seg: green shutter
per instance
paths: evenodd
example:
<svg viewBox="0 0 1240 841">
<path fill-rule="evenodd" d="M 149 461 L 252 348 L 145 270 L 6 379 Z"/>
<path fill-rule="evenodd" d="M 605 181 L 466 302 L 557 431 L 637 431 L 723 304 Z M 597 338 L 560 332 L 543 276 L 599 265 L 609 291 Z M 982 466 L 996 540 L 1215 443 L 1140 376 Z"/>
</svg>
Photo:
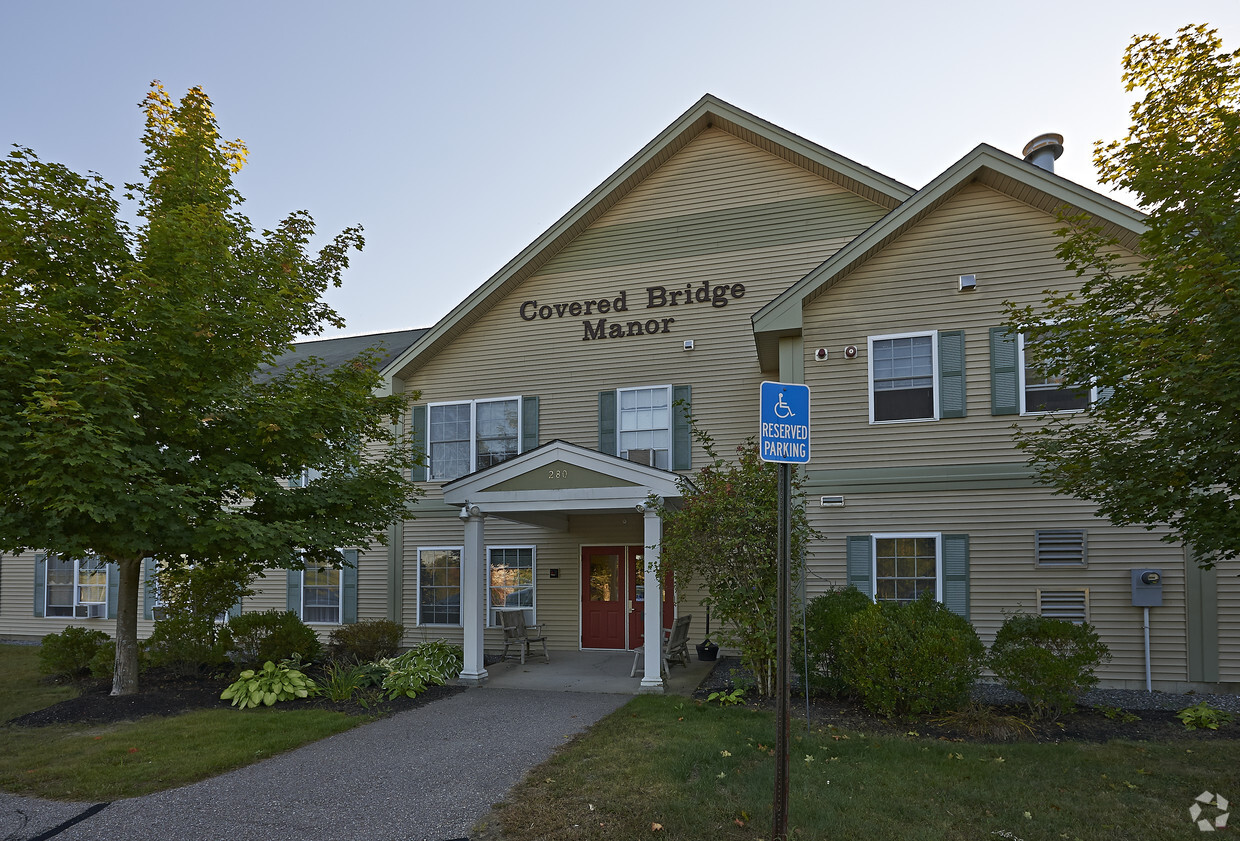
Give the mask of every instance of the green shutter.
<svg viewBox="0 0 1240 841">
<path fill-rule="evenodd" d="M 1016 337 L 1005 328 L 996 327 L 990 329 L 991 396 L 992 408 L 992 415 L 1006 415 L 1019 414 L 1018 357 Z"/>
<path fill-rule="evenodd" d="M 618 455 L 616 391 L 612 390 L 598 392 L 598 399 L 598 451 L 610 455 Z"/>
<path fill-rule="evenodd" d="M 417 482 L 427 481 L 428 475 L 427 467 L 429 456 L 427 449 L 428 434 L 427 429 L 427 407 L 423 405 L 416 405 L 412 407 L 410 436 L 411 445 L 418 462 L 411 470 L 411 480 Z"/>
<path fill-rule="evenodd" d="M 691 432 L 687 414 L 691 409 L 691 386 L 687 385 L 673 386 L 673 404 L 672 408 L 673 418 L 672 451 L 673 457 L 672 470 L 690 470 L 692 463 L 692 447 Z"/>
<path fill-rule="evenodd" d="M 341 619 L 342 623 L 354 623 L 358 621 L 358 549 L 345 549 L 343 553 L 346 565 L 341 569 L 342 587 L 342 606 Z"/>
<path fill-rule="evenodd" d="M 1104 402 L 1112 397 L 1115 391 L 1114 387 L 1097 387 L 1094 399 L 1095 403 L 1100 403 Z"/>
<path fill-rule="evenodd" d="M 847 566 L 847 583 L 873 599 L 874 592 L 872 574 L 872 541 L 869 535 L 847 536 L 846 562 Z"/>
<path fill-rule="evenodd" d="M 302 570 L 287 570 L 287 585 L 286 606 L 287 610 L 296 613 L 300 618 L 301 612 L 301 596 L 302 574 Z"/>
<path fill-rule="evenodd" d="M 155 606 L 155 583 L 156 563 L 154 558 L 144 558 L 142 569 L 143 593 L 143 614 L 145 619 L 153 620 L 153 610 Z"/>
<path fill-rule="evenodd" d="M 940 418 L 962 418 L 966 416 L 965 357 L 965 331 L 945 331 L 938 334 L 939 352 Z"/>
<path fill-rule="evenodd" d="M 969 619 L 969 536 L 964 534 L 947 534 L 942 536 L 943 544 L 942 551 L 944 591 L 942 601 L 945 606 L 965 619 Z"/>
<path fill-rule="evenodd" d="M 522 429 L 520 451 L 527 452 L 536 448 L 539 443 L 539 398 L 535 396 L 523 396 L 521 406 L 522 416 L 521 423 Z"/>
<path fill-rule="evenodd" d="M 45 615 L 46 580 L 47 568 L 47 554 L 40 553 L 35 555 L 34 564 L 34 616 L 41 617 Z"/>
<path fill-rule="evenodd" d="M 106 564 L 107 578 L 107 595 L 106 614 L 105 618 L 113 619 L 117 617 L 120 578 L 118 565 L 114 563 Z"/>
</svg>

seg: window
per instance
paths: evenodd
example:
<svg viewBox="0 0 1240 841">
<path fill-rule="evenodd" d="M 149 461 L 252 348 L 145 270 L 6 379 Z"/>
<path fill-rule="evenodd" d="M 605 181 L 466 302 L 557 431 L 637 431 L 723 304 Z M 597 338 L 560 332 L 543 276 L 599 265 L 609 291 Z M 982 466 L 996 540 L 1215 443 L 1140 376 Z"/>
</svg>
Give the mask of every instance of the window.
<svg viewBox="0 0 1240 841">
<path fill-rule="evenodd" d="M 1064 530 L 1035 530 L 1035 564 L 1040 567 L 1086 567 L 1087 549 L 1086 531 L 1082 530 Z"/>
<path fill-rule="evenodd" d="M 1033 362 L 1025 352 L 1030 345 L 1022 334 L 1018 342 L 1020 357 L 1019 367 L 1020 383 L 1021 414 L 1038 414 L 1051 412 L 1087 410 L 1091 401 L 1091 387 L 1084 385 L 1067 383 L 1065 378 L 1054 373 L 1052 361 L 1044 360 L 1040 363 Z"/>
<path fill-rule="evenodd" d="M 875 601 L 912 602 L 927 592 L 941 601 L 939 549 L 939 534 L 916 534 L 896 535 L 880 534 L 873 537 Z"/>
<path fill-rule="evenodd" d="M 302 620 L 308 623 L 326 623 L 339 624 L 341 620 L 342 569 L 330 567 L 307 568 L 302 573 Z"/>
<path fill-rule="evenodd" d="M 418 625 L 461 625 L 461 547 L 437 548 L 419 548 L 418 553 Z"/>
<path fill-rule="evenodd" d="M 621 389 L 617 390 L 619 442 L 619 456 L 647 465 L 669 470 L 671 461 L 672 419 L 670 386 L 655 387 Z"/>
<path fill-rule="evenodd" d="M 46 592 L 44 616 L 50 617 L 107 618 L 108 571 L 105 563 L 100 558 L 72 559 L 51 555 L 47 557 Z"/>
<path fill-rule="evenodd" d="M 902 334 L 869 338 L 870 378 L 870 422 L 881 422 L 919 420 L 937 420 L 936 382 L 937 360 L 935 332 L 920 334 Z"/>
<path fill-rule="evenodd" d="M 446 481 L 498 464 L 519 453 L 520 431 L 520 398 L 503 399 L 441 404 L 431 404 L 428 408 L 428 427 L 427 452 L 429 459 L 429 479 Z"/>
<path fill-rule="evenodd" d="M 488 548 L 488 608 L 491 626 L 497 626 L 499 622 L 495 612 L 502 608 L 524 608 L 532 610 L 535 606 L 535 547 L 509 547 L 497 546 Z M 531 622 L 536 621 L 529 617 Z"/>
</svg>

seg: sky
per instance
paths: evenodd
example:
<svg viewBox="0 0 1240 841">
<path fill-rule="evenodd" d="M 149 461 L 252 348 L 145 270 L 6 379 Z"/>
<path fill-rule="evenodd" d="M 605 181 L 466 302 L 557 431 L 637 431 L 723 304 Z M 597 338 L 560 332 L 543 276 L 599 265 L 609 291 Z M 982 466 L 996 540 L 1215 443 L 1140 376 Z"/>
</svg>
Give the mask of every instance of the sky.
<svg viewBox="0 0 1240 841">
<path fill-rule="evenodd" d="M 1121 83 L 1123 52 L 1134 34 L 1169 35 L 1186 23 L 1216 26 L 1228 49 L 1240 49 L 1240 2 L 1231 0 L 1042 0 L 1038 4 L 952 0 L 866 3 L 699 0 L 440 2 L 245 2 L 0 0 L 0 145 L 18 144 L 80 172 L 95 171 L 117 187 L 140 177 L 143 98 L 152 80 L 159 79 L 175 99 L 196 84 L 212 98 L 223 137 L 244 139 L 250 159 L 235 181 L 255 228 L 272 227 L 292 210 L 309 210 L 318 225 L 317 247 L 346 226 L 363 225 L 367 244 L 328 299 L 348 323 L 324 337 L 432 326 L 707 92 L 914 188 L 920 188 L 981 142 L 1018 155 L 1029 140 L 1049 130 L 1066 136 L 1057 173 L 1093 188 L 1092 144 L 1125 136 L 1133 96 Z"/>
</svg>

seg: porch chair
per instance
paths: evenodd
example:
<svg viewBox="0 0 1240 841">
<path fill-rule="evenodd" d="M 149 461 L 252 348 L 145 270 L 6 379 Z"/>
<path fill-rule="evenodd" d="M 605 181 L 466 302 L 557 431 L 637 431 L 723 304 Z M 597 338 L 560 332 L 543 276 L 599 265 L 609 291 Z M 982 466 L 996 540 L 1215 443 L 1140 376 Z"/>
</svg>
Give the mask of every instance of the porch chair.
<svg viewBox="0 0 1240 841">
<path fill-rule="evenodd" d="M 500 659 L 507 659 L 510 646 L 518 646 L 520 663 L 524 665 L 533 643 L 541 643 L 543 655 L 549 665 L 550 660 L 547 648 L 547 638 L 541 631 L 543 624 L 526 625 L 524 610 L 520 609 L 506 610 L 502 609 L 497 611 L 500 618 L 504 636 L 504 648 Z"/>
<path fill-rule="evenodd" d="M 668 675 L 671 665 L 676 664 L 688 667 L 690 660 L 688 649 L 689 628 L 692 618 L 691 614 L 677 617 L 670 629 L 663 629 L 663 635 L 661 657 L 661 669 L 663 675 Z M 644 672 L 644 646 L 639 646 L 634 653 L 634 660 L 629 677 L 633 677 L 640 671 Z"/>
</svg>

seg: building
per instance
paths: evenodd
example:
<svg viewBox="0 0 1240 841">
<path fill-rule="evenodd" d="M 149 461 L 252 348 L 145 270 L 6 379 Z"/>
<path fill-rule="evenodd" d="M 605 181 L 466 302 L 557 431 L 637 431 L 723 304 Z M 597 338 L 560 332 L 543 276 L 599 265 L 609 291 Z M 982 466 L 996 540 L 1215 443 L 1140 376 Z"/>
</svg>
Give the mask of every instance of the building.
<svg viewBox="0 0 1240 841">
<path fill-rule="evenodd" d="M 430 635 L 465 645 L 465 679 L 485 680 L 484 650 L 500 646 L 496 609 L 522 607 L 545 626 L 553 648 L 633 649 L 678 611 L 699 614 L 695 593 L 674 595 L 642 566 L 659 549 L 660 519 L 644 505 L 650 494 L 675 498 L 677 476 L 704 463 L 672 405 L 683 400 L 723 451 L 756 433 L 760 382 L 806 382 L 814 393 L 808 511 L 822 537 L 809 553 L 808 594 L 850 583 L 883 599 L 931 589 L 989 640 L 1007 615 L 1020 610 L 1091 621 L 1114 655 L 1100 675 L 1110 685 L 1145 686 L 1144 610 L 1133 605 L 1131 569 L 1162 570 L 1162 604 L 1150 610 L 1150 669 L 1156 688 L 1240 682 L 1240 564 L 1201 572 L 1182 548 L 1140 528 L 1118 528 L 1095 516 L 1092 506 L 1039 488 L 1010 435 L 1013 424 L 1037 424 L 1034 400 L 1071 399 L 1067 391 L 1025 374 L 1021 341 L 999 330 L 1003 301 L 1037 302 L 1046 288 L 1070 289 L 1079 283 L 1056 259 L 1055 209 L 1066 204 L 1090 214 L 1116 236 L 1134 260 L 1142 215 L 1028 162 L 983 144 L 917 191 L 707 95 L 437 324 L 393 339 L 383 376 L 391 390 L 421 392 L 406 422 L 429 458 L 411 478 L 427 491 L 408 521 L 392 525 L 390 545 L 360 553 L 355 573 L 274 573 L 242 609 L 291 608 L 325 628 L 354 616 L 397 619 L 412 642 Z M 43 635 L 72 620 L 50 616 L 52 577 L 25 557 L 5 559 L 0 591 L 0 635 Z M 97 599 L 108 575 L 76 566 L 55 574 L 90 584 Z M 298 351 L 347 351 L 328 341 Z M 643 688 L 658 691 L 658 677 L 643 677 Z M 657 597 L 661 611 L 641 609 Z"/>
</svg>

